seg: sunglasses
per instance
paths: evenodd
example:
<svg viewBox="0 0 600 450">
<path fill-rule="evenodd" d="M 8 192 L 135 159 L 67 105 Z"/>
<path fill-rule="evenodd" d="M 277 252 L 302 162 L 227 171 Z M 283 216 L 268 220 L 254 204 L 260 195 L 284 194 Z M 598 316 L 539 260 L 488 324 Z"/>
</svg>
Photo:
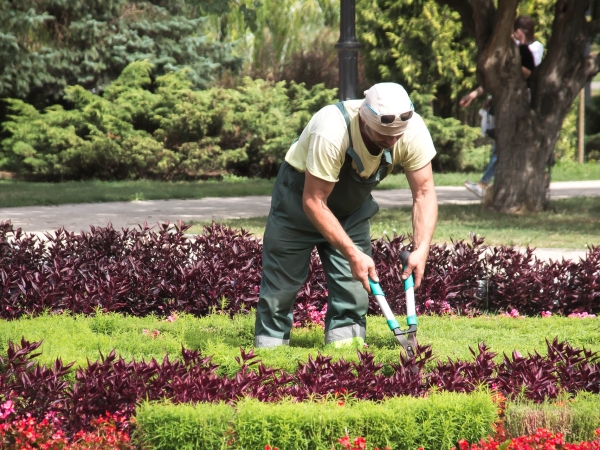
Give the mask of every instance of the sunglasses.
<svg viewBox="0 0 600 450">
<path fill-rule="evenodd" d="M 366 105 L 373 113 L 379 117 L 382 124 L 390 124 L 394 122 L 398 118 L 403 122 L 408 121 L 413 115 L 414 109 L 414 105 L 411 104 L 411 110 L 407 112 L 402 113 L 398 115 L 392 114 L 381 115 L 374 109 L 368 104 Z"/>
</svg>

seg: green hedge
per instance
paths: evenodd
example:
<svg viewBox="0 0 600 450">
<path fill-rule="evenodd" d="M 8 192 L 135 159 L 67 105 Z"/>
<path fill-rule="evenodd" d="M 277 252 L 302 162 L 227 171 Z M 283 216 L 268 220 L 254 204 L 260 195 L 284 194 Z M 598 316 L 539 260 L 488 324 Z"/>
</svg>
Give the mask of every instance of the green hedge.
<svg viewBox="0 0 600 450">
<path fill-rule="evenodd" d="M 161 403 L 145 403 L 139 407 L 136 416 L 139 439 L 148 443 L 154 449 L 261 449 L 268 445 L 275 446 L 282 450 L 304 449 L 329 450 L 347 433 L 352 438 L 362 436 L 366 438 L 368 449 L 389 447 L 393 449 L 448 449 L 456 445 L 459 439 L 464 438 L 472 442 L 491 434 L 493 422 L 497 419 L 496 407 L 487 393 L 480 392 L 468 395 L 447 393 L 433 394 L 426 398 L 397 397 L 380 403 L 368 402 L 351 402 L 341 406 L 335 401 L 316 403 L 298 403 L 286 402 L 275 404 L 264 403 L 254 400 L 242 400 L 233 407 L 222 404 L 177 405 Z"/>
<path fill-rule="evenodd" d="M 233 89 L 215 88 L 200 91 L 194 90 L 189 71 L 185 70 L 154 78 L 153 65 L 146 61 L 137 61 L 126 67 L 119 77 L 105 89 L 101 97 L 77 85 L 66 88 L 65 101 L 69 106 L 54 105 L 41 112 L 21 100 L 9 99 L 9 120 L 3 124 L 7 137 L 0 145 L 0 168 L 15 172 L 22 177 L 37 180 L 154 178 L 159 179 L 182 179 L 202 177 L 208 173 L 229 170 L 243 175 L 252 174 L 272 175 L 291 143 L 301 131 L 313 113 L 335 100 L 335 91 L 317 85 L 309 90 L 302 85 L 283 82 L 275 83 L 246 78 L 241 85 Z"/>
<path fill-rule="evenodd" d="M 300 134 L 312 115 L 321 108 L 336 101 L 336 90 L 317 85 L 307 90 L 303 84 L 246 79 L 236 88 L 214 88 L 206 90 L 195 90 L 187 70 L 155 77 L 153 65 L 146 61 L 137 61 L 126 67 L 117 80 L 107 86 L 102 95 L 97 95 L 78 85 L 65 88 L 64 105 L 54 105 L 40 111 L 21 100 L 8 99 L 9 119 L 3 125 L 5 137 L 0 144 L 0 169 L 11 171 L 24 179 L 59 181 L 97 178 L 106 180 L 147 178 L 164 180 L 205 178 L 227 173 L 246 176 L 274 176 L 293 140 Z M 420 95 L 415 92 L 411 94 L 417 110 L 424 118 L 431 132 L 438 154 L 434 161 L 436 170 L 460 170 L 470 167 L 479 137 L 478 129 L 469 127 L 452 118 L 444 119 L 433 116 L 430 105 L 431 95 Z"/>
<path fill-rule="evenodd" d="M 37 361 L 51 365 L 60 357 L 65 362 L 76 361 L 77 365 L 87 366 L 87 360 L 94 361 L 114 350 L 126 360 L 156 359 L 160 361 L 168 353 L 173 359 L 181 356 L 181 347 L 201 350 L 204 355 L 213 355 L 213 362 L 220 365 L 218 373 L 233 376 L 239 371 L 239 365 L 235 358 L 240 356 L 240 347 L 249 349 L 253 347 L 255 314 L 230 316 L 215 314 L 200 318 L 182 314 L 174 323 L 155 316 L 134 317 L 116 313 L 99 313 L 92 317 L 47 314 L 32 318 L 24 317 L 13 321 L 0 320 L 0 350 L 5 353 L 8 341 L 19 342 L 22 336 L 31 341 L 43 341 Z M 561 317 L 516 319 L 500 316 L 472 318 L 445 316 L 420 316 L 419 321 L 418 343 L 432 346 L 435 356 L 444 362 L 449 358 L 471 361 L 473 357 L 469 350 L 484 341 L 498 355 L 496 360 L 501 361 L 503 353 L 510 354 L 516 349 L 524 355 L 537 351 L 546 354 L 545 338 L 566 340 L 575 347 L 585 347 L 593 351 L 600 351 L 600 328 L 597 321 Z M 292 372 L 296 370 L 298 361 L 306 362 L 309 355 L 316 356 L 321 352 L 337 360 L 343 357 L 347 361 L 358 361 L 356 348 L 334 348 L 324 346 L 324 331 L 319 327 L 306 328 L 293 328 L 290 345 L 271 349 L 255 349 L 261 360 L 269 367 L 276 367 Z M 367 333 L 368 351 L 374 354 L 376 362 L 385 364 L 384 373 L 388 373 L 389 363 L 397 363 L 401 349 L 382 316 L 367 316 Z M 160 331 L 156 339 L 143 331 Z"/>
<path fill-rule="evenodd" d="M 545 428 L 555 432 L 563 433 L 566 442 L 592 441 L 597 437 L 594 431 L 600 427 L 600 402 L 598 394 L 582 393 L 571 399 L 567 398 L 562 400 L 536 404 L 528 402 L 508 402 L 505 413 L 506 417 L 505 426 L 507 437 L 516 437 L 528 434 L 533 434 L 537 428 Z"/>
</svg>

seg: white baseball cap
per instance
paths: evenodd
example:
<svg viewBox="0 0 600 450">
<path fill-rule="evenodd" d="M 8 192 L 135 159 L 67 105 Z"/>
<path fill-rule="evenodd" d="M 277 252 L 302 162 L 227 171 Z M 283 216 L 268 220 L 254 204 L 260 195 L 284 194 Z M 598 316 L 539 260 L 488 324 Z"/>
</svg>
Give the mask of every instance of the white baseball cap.
<svg viewBox="0 0 600 450">
<path fill-rule="evenodd" d="M 385 135 L 395 136 L 403 133 L 407 128 L 409 119 L 413 116 L 414 106 L 404 88 L 400 84 L 387 82 L 376 84 L 364 92 L 365 99 L 359 110 L 360 116 L 370 128 L 379 133 Z"/>
</svg>

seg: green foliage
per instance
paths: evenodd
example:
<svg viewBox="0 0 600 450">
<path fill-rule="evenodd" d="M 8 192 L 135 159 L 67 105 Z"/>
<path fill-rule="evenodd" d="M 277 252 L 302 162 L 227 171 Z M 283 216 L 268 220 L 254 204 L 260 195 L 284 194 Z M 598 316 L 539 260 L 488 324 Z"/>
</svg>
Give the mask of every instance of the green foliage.
<svg viewBox="0 0 600 450">
<path fill-rule="evenodd" d="M 372 82 L 391 81 L 400 83 L 410 91 L 417 90 L 421 92 L 434 94 L 445 109 L 451 108 L 451 100 L 456 98 L 457 93 L 472 88 L 475 84 L 475 59 L 477 50 L 473 39 L 466 37 L 463 33 L 459 15 L 448 7 L 439 5 L 435 0 L 416 1 L 410 0 L 358 0 L 357 5 L 357 33 L 362 44 L 367 75 Z"/>
<path fill-rule="evenodd" d="M 590 104 L 586 106 L 585 121 L 585 132 L 586 136 L 585 151 L 586 160 L 592 162 L 600 161 L 600 95 L 596 95 L 591 98 Z"/>
<path fill-rule="evenodd" d="M 8 100 L 10 116 L 3 126 L 8 137 L 1 142 L 0 166 L 25 177 L 39 180 L 156 178 L 161 179 L 197 178 L 207 172 L 228 170 L 241 174 L 273 175 L 290 145 L 314 112 L 333 101 L 336 92 L 317 85 L 309 90 L 302 85 L 268 82 L 246 78 L 241 86 L 233 89 L 217 88 L 201 91 L 193 90 L 192 70 L 172 72 L 152 80 L 153 66 L 149 61 L 139 61 L 128 65 L 118 79 L 106 88 L 103 96 L 96 95 L 77 85 L 66 88 L 65 98 L 70 104 L 70 110 L 56 104 L 41 112 L 21 100 Z"/>
<path fill-rule="evenodd" d="M 0 0 L 0 57 L 4 63 L 0 69 L 0 97 L 29 98 L 43 104 L 49 99 L 59 99 L 65 86 L 78 84 L 87 89 L 99 91 L 118 76 L 127 65 L 138 60 L 147 59 L 154 65 L 157 74 L 189 69 L 189 77 L 196 87 L 206 87 L 225 70 L 238 70 L 242 60 L 232 56 L 230 45 L 212 41 L 206 36 L 207 30 L 206 18 L 186 16 L 183 2 L 174 0 L 135 1 L 131 0 L 101 0 L 93 2 L 75 2 L 64 0 L 20 1 Z"/>
<path fill-rule="evenodd" d="M 165 353 L 177 359 L 182 347 L 201 351 L 205 355 L 214 355 L 213 362 L 220 365 L 220 373 L 234 376 L 239 370 L 239 363 L 234 359 L 240 355 L 240 347 L 248 349 L 253 346 L 255 314 L 236 316 L 232 319 L 225 315 L 215 314 L 200 318 L 182 315 L 172 322 L 153 316 L 138 318 L 112 313 L 106 314 L 98 313 L 92 317 L 61 315 L 44 315 L 34 318 L 24 318 L 12 321 L 0 321 L 0 350 L 5 352 L 8 341 L 18 342 L 23 336 L 30 341 L 43 340 L 39 361 L 51 365 L 59 356 L 65 362 L 75 361 L 80 365 L 99 359 L 101 354 L 107 355 L 113 349 L 126 360 L 156 359 L 161 361 Z M 516 319 L 498 316 L 474 318 L 421 316 L 419 320 L 419 344 L 432 346 L 435 356 L 442 360 L 454 359 L 473 360 L 468 346 L 475 348 L 483 341 L 498 355 L 496 361 L 500 362 L 504 353 L 510 355 L 514 349 L 525 355 L 536 350 L 543 354 L 546 348 L 545 338 L 551 339 L 556 336 L 561 340 L 568 340 L 571 345 L 600 351 L 600 328 L 596 319 L 578 319 L 561 317 Z M 296 369 L 298 361 L 307 361 L 309 355 L 316 357 L 319 352 L 332 356 L 334 360 L 358 361 L 355 347 L 336 349 L 324 346 L 324 332 L 319 326 L 308 328 L 293 328 L 291 336 L 291 345 L 270 349 L 255 349 L 261 360 L 269 367 L 277 367 L 292 372 Z M 374 354 L 376 362 L 387 365 L 398 362 L 400 348 L 382 316 L 368 316 L 367 321 L 367 334 L 368 350 Z"/>
<path fill-rule="evenodd" d="M 573 398 L 561 398 L 557 400 L 536 404 L 523 400 L 515 402 L 508 402 L 505 413 L 505 427 L 508 437 L 515 437 L 530 434 L 538 428 L 544 428 L 564 434 L 566 442 L 572 442 L 591 441 L 596 438 L 595 431 L 600 423 L 600 408 L 598 408 L 598 395 L 587 393 L 581 393 Z"/>
<path fill-rule="evenodd" d="M 578 139 L 578 132 L 577 128 L 578 124 L 578 117 L 579 99 L 576 98 L 564 119 L 554 151 L 555 156 L 557 160 L 571 160 L 575 159 Z"/>
<path fill-rule="evenodd" d="M 229 437 L 230 424 L 235 414 L 234 408 L 223 403 L 202 405 L 180 404 L 175 405 L 168 403 L 155 404 L 144 402 L 136 411 L 136 430 L 133 439 L 155 449 L 191 450 L 196 449 L 216 449 L 229 448 L 226 444 Z"/>
<path fill-rule="evenodd" d="M 337 55 L 334 47 L 339 35 L 339 25 L 340 9 L 338 0 L 286 0 L 282 1 L 264 0 L 227 0 L 216 2 L 208 0 L 186 0 L 191 14 L 206 16 L 209 31 L 208 35 L 212 40 L 230 45 L 235 55 L 244 59 L 243 74 L 254 79 L 259 78 L 275 81 L 294 81 L 305 84 L 309 87 L 322 83 L 329 88 L 337 87 Z M 238 83 L 240 79 L 227 73 L 220 81 L 222 85 L 232 86 Z"/>
<path fill-rule="evenodd" d="M 288 450 L 299 449 L 311 449 L 330 450 L 337 440 L 347 434 L 352 437 L 361 436 L 366 438 L 368 449 L 378 448 L 412 449 L 420 447 L 427 449 L 450 448 L 461 438 L 476 441 L 492 433 L 494 422 L 497 418 L 496 407 L 487 393 L 477 392 L 469 395 L 449 393 L 432 394 L 426 398 L 396 397 L 378 403 L 366 401 L 348 401 L 341 407 L 334 399 L 320 403 L 308 402 L 301 403 L 287 402 L 271 404 L 249 399 L 238 402 L 235 408 L 221 404 L 183 405 L 174 405 L 166 403 L 144 403 L 137 411 L 136 420 L 141 440 L 147 439 L 154 448 L 166 449 L 187 448 L 222 448 L 226 446 L 236 449 L 263 448 L 268 445 Z M 194 447 L 187 443 L 193 443 L 201 444 Z M 207 441 L 202 441 L 202 436 L 207 436 Z"/>
<path fill-rule="evenodd" d="M 420 93 L 413 91 L 410 95 L 416 110 L 423 118 L 431 134 L 437 153 L 432 163 L 435 172 L 443 172 L 473 170 L 474 166 L 471 154 L 476 153 L 482 153 L 486 149 L 476 148 L 476 144 L 480 141 L 480 130 L 464 124 L 452 117 L 444 118 L 434 115 L 431 106 L 433 95 Z"/>
</svg>

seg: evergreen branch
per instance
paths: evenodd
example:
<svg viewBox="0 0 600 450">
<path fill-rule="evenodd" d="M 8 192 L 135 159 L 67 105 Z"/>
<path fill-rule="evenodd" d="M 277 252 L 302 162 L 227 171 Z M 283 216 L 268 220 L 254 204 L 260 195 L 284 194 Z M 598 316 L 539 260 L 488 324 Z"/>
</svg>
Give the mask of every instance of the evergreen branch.
<svg viewBox="0 0 600 450">
<path fill-rule="evenodd" d="M 475 26 L 473 6 L 469 0 L 436 0 L 438 4 L 442 5 L 446 5 L 458 12 L 461 18 L 462 25 L 464 30 L 471 36 L 475 36 Z"/>
</svg>

